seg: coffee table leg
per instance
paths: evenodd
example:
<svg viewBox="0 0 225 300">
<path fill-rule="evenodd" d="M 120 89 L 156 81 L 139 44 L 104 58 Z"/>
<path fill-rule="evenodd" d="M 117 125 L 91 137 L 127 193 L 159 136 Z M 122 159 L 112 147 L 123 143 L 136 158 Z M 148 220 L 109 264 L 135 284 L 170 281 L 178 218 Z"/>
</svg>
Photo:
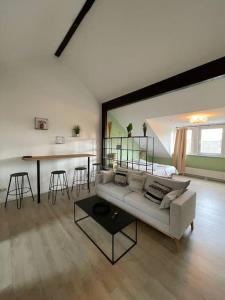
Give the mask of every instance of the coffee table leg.
<svg viewBox="0 0 225 300">
<path fill-rule="evenodd" d="M 114 235 L 112 235 L 112 264 L 114 264 Z"/>
</svg>

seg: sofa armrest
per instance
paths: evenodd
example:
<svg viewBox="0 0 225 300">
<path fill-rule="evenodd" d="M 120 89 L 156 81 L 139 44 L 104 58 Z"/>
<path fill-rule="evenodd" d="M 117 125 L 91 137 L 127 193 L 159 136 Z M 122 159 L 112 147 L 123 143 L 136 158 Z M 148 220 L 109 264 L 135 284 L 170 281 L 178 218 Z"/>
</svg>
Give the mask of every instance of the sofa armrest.
<svg viewBox="0 0 225 300">
<path fill-rule="evenodd" d="M 196 200 L 196 193 L 192 191 L 189 190 L 185 192 L 179 197 L 173 201 L 170 207 L 170 233 L 174 238 L 179 239 L 181 238 L 184 232 L 194 219 L 195 218 Z"/>
</svg>

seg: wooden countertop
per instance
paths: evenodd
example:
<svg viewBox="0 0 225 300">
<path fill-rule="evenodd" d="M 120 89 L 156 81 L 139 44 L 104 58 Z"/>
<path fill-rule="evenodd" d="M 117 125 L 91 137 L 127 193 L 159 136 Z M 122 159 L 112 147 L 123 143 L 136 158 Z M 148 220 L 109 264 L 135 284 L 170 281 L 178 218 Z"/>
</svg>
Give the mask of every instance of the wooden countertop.
<svg viewBox="0 0 225 300">
<path fill-rule="evenodd" d="M 76 153 L 74 154 L 68 154 L 56 155 L 38 156 L 23 156 L 22 159 L 25 160 L 33 161 L 42 160 L 52 160 L 63 159 L 76 158 L 89 157 L 93 157 L 97 155 L 85 153 Z"/>
</svg>

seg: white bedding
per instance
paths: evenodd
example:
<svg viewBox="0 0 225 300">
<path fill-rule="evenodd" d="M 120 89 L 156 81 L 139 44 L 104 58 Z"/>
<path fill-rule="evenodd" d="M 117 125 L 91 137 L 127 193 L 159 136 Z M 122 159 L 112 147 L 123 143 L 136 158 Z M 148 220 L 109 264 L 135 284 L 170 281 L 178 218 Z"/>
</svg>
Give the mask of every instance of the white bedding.
<svg viewBox="0 0 225 300">
<path fill-rule="evenodd" d="M 159 176 L 167 177 L 171 177 L 174 174 L 178 174 L 178 173 L 175 167 L 170 165 L 166 165 L 155 163 L 153 163 L 153 174 Z M 146 171 L 146 161 L 141 159 L 138 163 L 138 161 L 133 163 L 133 164 L 131 162 L 128 162 L 128 168 L 131 168 L 132 170 L 132 164 L 133 166 L 133 169 L 142 170 Z M 152 173 L 152 163 L 148 162 L 147 165 L 147 171 L 150 173 Z"/>
</svg>

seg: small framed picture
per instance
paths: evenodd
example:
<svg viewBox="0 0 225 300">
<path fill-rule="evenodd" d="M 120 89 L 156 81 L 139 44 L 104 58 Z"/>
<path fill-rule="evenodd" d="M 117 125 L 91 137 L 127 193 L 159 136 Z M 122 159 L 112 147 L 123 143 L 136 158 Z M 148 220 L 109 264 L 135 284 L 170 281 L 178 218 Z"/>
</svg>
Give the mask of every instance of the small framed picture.
<svg viewBox="0 0 225 300">
<path fill-rule="evenodd" d="M 65 137 L 61 136 L 56 136 L 56 138 L 55 143 L 58 144 L 65 144 Z"/>
<path fill-rule="evenodd" d="M 44 118 L 41 118 L 35 117 L 35 129 L 42 130 L 48 130 L 48 119 Z"/>
</svg>

